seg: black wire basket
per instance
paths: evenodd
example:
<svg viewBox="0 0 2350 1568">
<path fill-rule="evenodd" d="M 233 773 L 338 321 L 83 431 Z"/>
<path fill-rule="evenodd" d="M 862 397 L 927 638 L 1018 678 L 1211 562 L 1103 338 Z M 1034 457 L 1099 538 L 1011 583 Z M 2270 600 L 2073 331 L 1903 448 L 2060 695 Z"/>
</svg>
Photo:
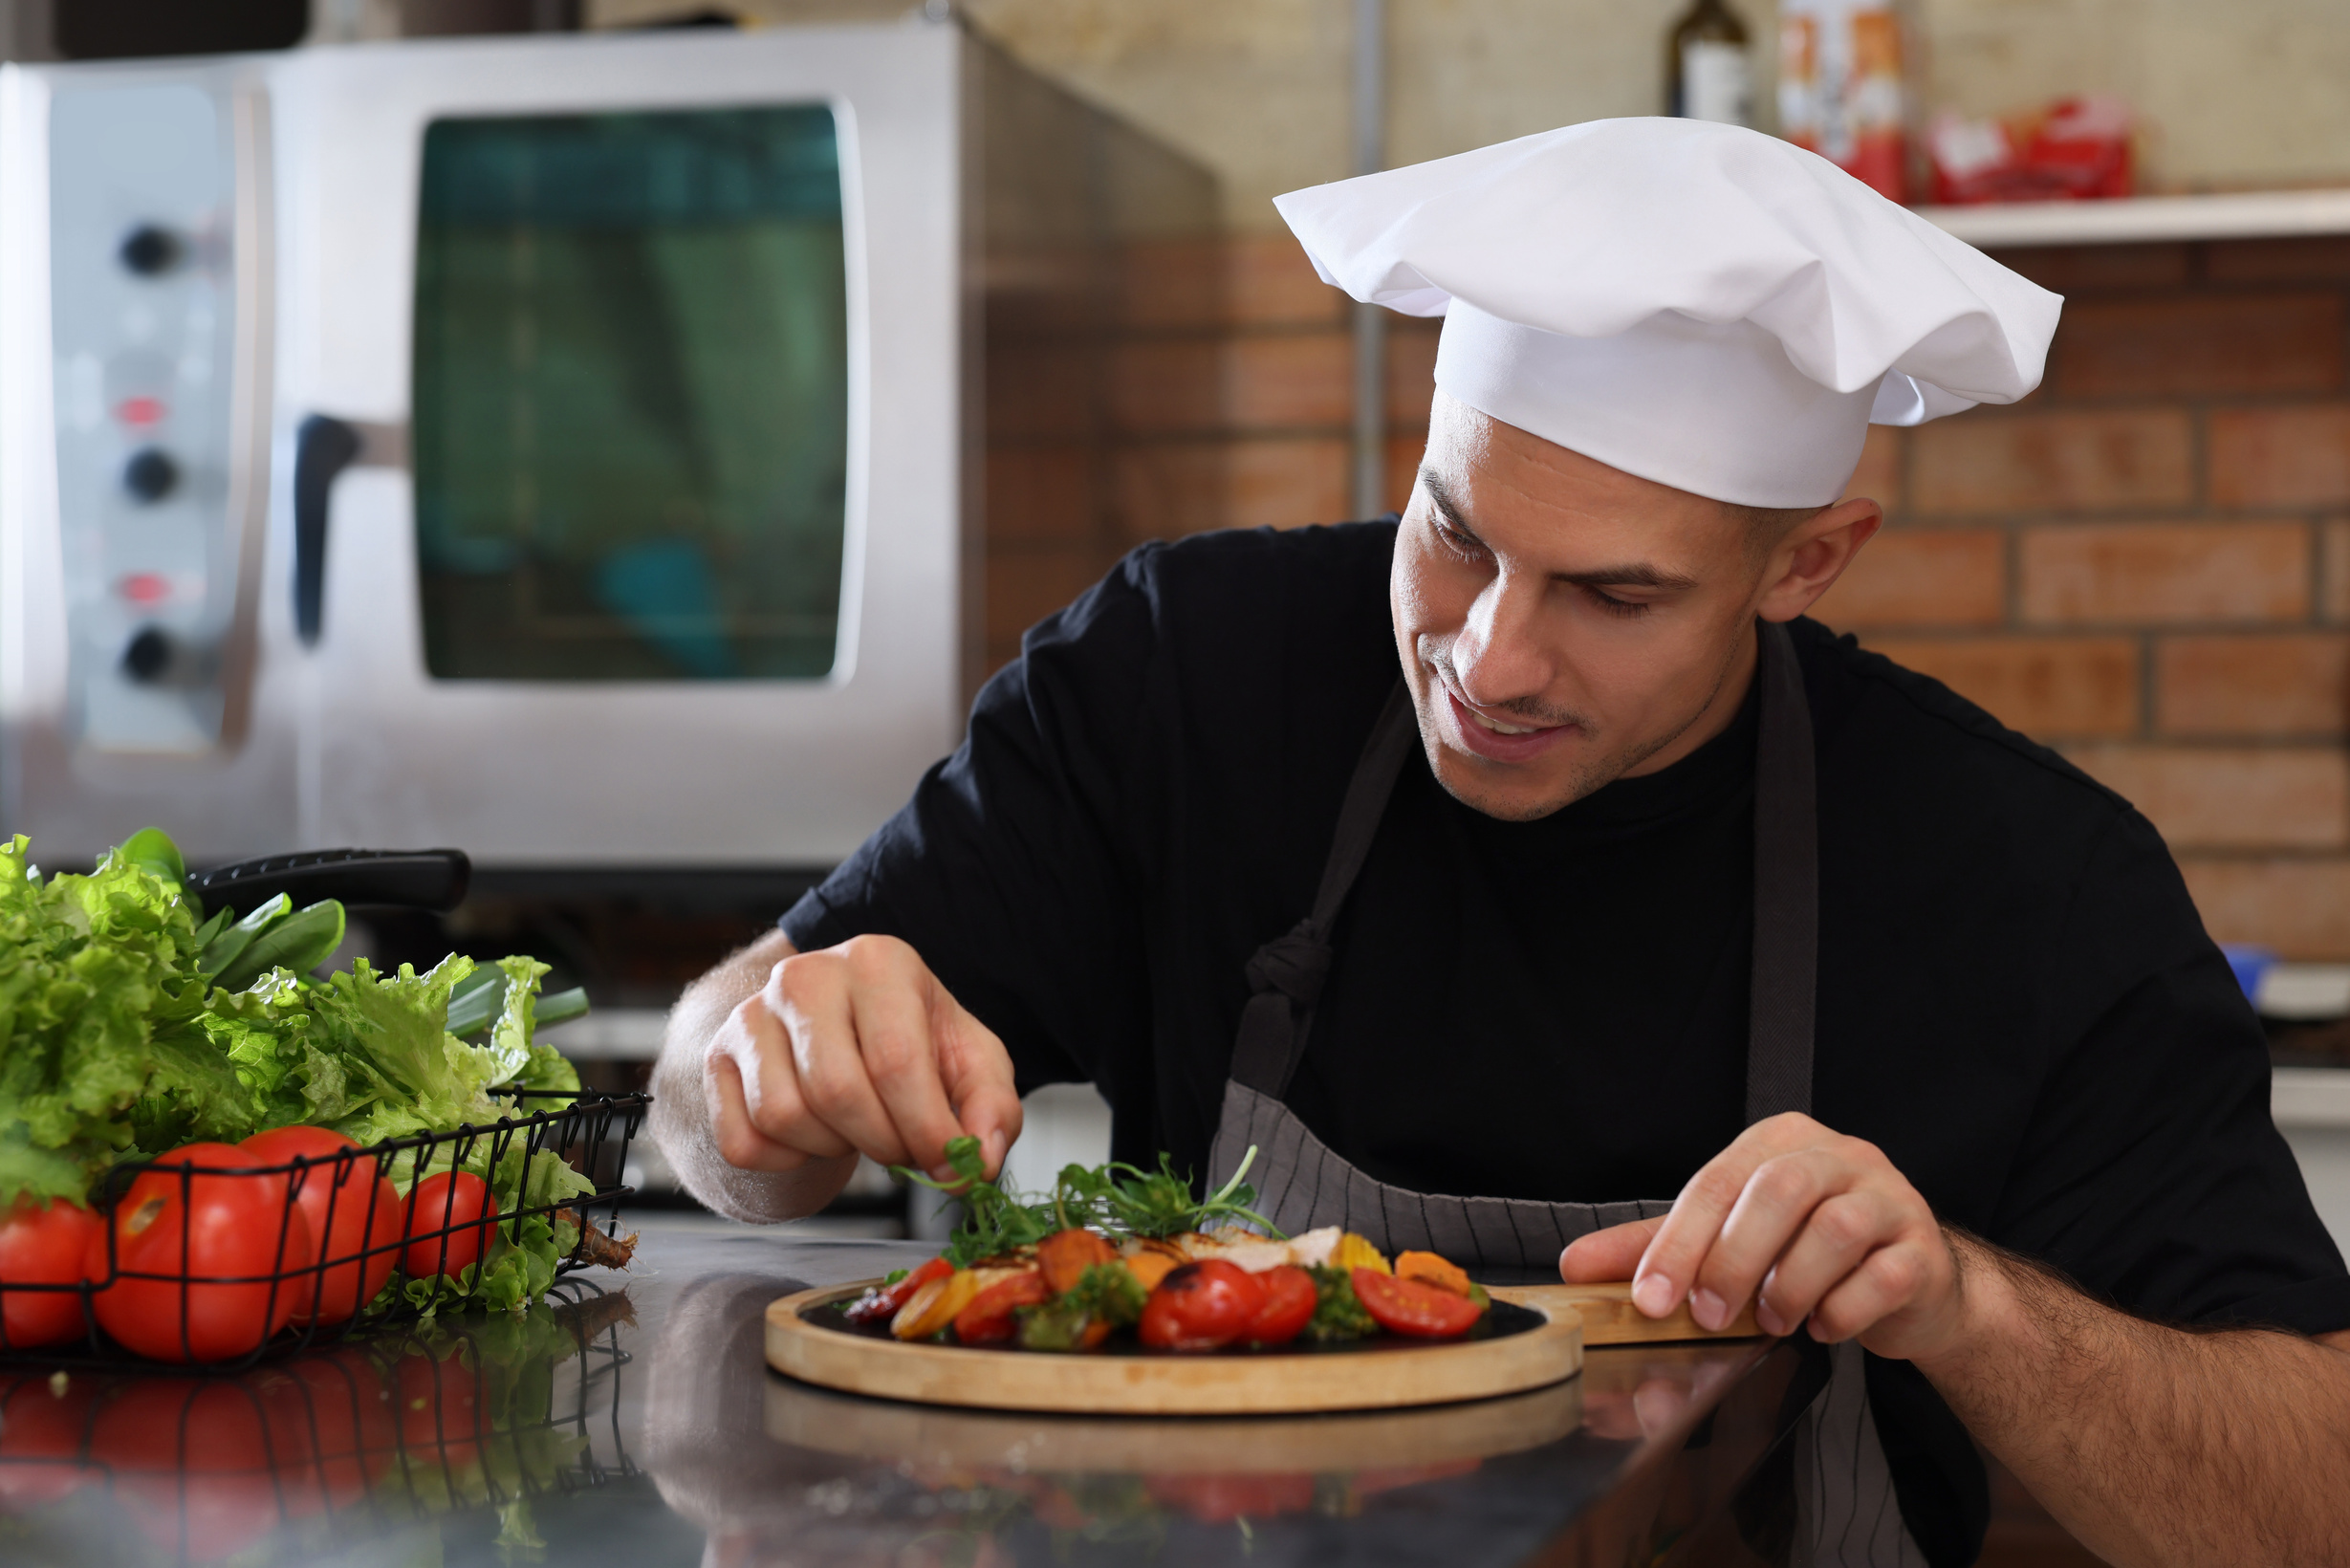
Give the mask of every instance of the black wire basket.
<svg viewBox="0 0 2350 1568">
<path fill-rule="evenodd" d="M 163 1155 L 117 1165 L 93 1193 L 90 1207 L 103 1228 L 78 1282 L 40 1284 L 0 1280 L 0 1300 L 74 1299 L 81 1332 L 14 1337 L 0 1313 L 0 1366 L 111 1368 L 165 1361 L 225 1373 L 419 1316 L 408 1280 L 463 1274 L 491 1255 L 496 1236 L 520 1246 L 527 1227 L 575 1225 L 579 1234 L 553 1270 L 555 1276 L 615 1256 L 618 1209 L 633 1190 L 623 1180 L 627 1150 L 651 1102 L 648 1096 L 500 1089 L 514 1112 L 490 1123 L 265 1165 L 214 1169 Z M 533 1165 L 552 1155 L 593 1187 L 590 1192 L 533 1199 Z"/>
</svg>

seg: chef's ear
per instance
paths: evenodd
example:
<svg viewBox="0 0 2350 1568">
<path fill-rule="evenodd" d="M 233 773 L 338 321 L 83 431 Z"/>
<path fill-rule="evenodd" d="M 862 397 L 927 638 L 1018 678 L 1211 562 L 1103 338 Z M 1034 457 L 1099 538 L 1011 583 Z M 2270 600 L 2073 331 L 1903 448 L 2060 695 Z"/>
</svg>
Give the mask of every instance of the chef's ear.
<svg viewBox="0 0 2350 1568">
<path fill-rule="evenodd" d="M 1863 497 L 1853 497 L 1823 508 L 1790 529 L 1771 551 L 1758 588 L 1757 613 L 1765 621 L 1787 621 L 1806 612 L 1837 580 L 1863 546 L 1882 528 L 1883 513 L 1879 502 Z"/>
</svg>

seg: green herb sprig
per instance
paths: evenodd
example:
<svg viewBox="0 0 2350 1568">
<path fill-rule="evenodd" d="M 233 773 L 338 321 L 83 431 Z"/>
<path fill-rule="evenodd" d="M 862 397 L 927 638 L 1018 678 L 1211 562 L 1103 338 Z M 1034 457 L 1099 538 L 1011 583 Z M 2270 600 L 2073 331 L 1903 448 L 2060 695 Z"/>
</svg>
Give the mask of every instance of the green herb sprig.
<svg viewBox="0 0 2350 1568">
<path fill-rule="evenodd" d="M 999 1183 L 984 1179 L 984 1156 L 979 1139 L 967 1135 L 947 1142 L 945 1154 L 955 1178 L 945 1182 L 904 1166 L 891 1166 L 893 1173 L 912 1183 L 958 1197 L 966 1212 L 942 1253 L 958 1268 L 1033 1245 L 1060 1230 L 1081 1227 L 1144 1238 L 1162 1238 L 1205 1228 L 1218 1221 L 1244 1223 L 1274 1239 L 1286 1239 L 1271 1222 L 1248 1207 L 1255 1201 L 1255 1191 L 1242 1181 L 1257 1151 L 1252 1144 L 1230 1180 L 1205 1200 L 1194 1199 L 1188 1182 L 1174 1169 L 1170 1156 L 1162 1153 L 1160 1169 L 1153 1173 L 1118 1161 L 1093 1167 L 1072 1165 L 1063 1168 L 1048 1200 L 1028 1200 Z"/>
</svg>

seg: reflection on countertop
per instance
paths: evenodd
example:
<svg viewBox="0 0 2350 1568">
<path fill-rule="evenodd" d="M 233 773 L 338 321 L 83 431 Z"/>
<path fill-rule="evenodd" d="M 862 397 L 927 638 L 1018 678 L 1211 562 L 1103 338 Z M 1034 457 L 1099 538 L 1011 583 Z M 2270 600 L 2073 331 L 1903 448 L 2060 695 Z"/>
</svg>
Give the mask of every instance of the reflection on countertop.
<svg viewBox="0 0 2350 1568">
<path fill-rule="evenodd" d="M 1638 1561 L 1711 1528 L 1767 1547 L 1773 1509 L 1731 1505 L 1798 1403 L 1800 1357 L 1760 1341 L 1592 1350 L 1583 1377 L 1513 1398 L 1430 1409 L 1283 1419 L 1114 1420 L 953 1410 L 859 1398 L 794 1383 L 764 1368 L 762 1312 L 778 1294 L 871 1275 L 925 1255 L 918 1244 L 830 1241 L 703 1220 L 651 1216 L 631 1274 L 574 1278 L 549 1307 L 520 1318 L 419 1327 L 228 1378 L 17 1375 L 0 1399 L 0 1559 L 47 1563 L 592 1563 L 754 1565 L 1412 1562 Z"/>
</svg>

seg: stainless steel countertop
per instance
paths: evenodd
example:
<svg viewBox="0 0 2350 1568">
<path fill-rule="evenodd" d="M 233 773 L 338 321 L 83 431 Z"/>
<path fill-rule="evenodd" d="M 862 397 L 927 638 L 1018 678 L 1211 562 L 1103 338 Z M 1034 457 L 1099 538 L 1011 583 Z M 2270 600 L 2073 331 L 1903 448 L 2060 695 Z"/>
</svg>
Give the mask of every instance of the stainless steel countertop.
<svg viewBox="0 0 2350 1568">
<path fill-rule="evenodd" d="M 1792 1415 L 1801 1358 L 1766 1340 L 1591 1351 L 1581 1378 L 1513 1399 L 1418 1411 L 1253 1421 L 1100 1420 L 956 1411 L 843 1396 L 790 1383 L 764 1368 L 761 1312 L 778 1294 L 873 1274 L 927 1255 L 920 1244 L 836 1240 L 650 1214 L 634 1269 L 559 1288 L 572 1304 L 521 1324 L 467 1325 L 264 1368 L 232 1380 L 74 1375 L 61 1401 L 41 1377 L 18 1377 L 0 1415 L 0 1561 L 450 1564 L 972 1565 L 1126 1563 L 1493 1563 L 1647 1560 L 1667 1545 L 1704 1561 L 1780 1514 L 1766 1453 Z"/>
</svg>

